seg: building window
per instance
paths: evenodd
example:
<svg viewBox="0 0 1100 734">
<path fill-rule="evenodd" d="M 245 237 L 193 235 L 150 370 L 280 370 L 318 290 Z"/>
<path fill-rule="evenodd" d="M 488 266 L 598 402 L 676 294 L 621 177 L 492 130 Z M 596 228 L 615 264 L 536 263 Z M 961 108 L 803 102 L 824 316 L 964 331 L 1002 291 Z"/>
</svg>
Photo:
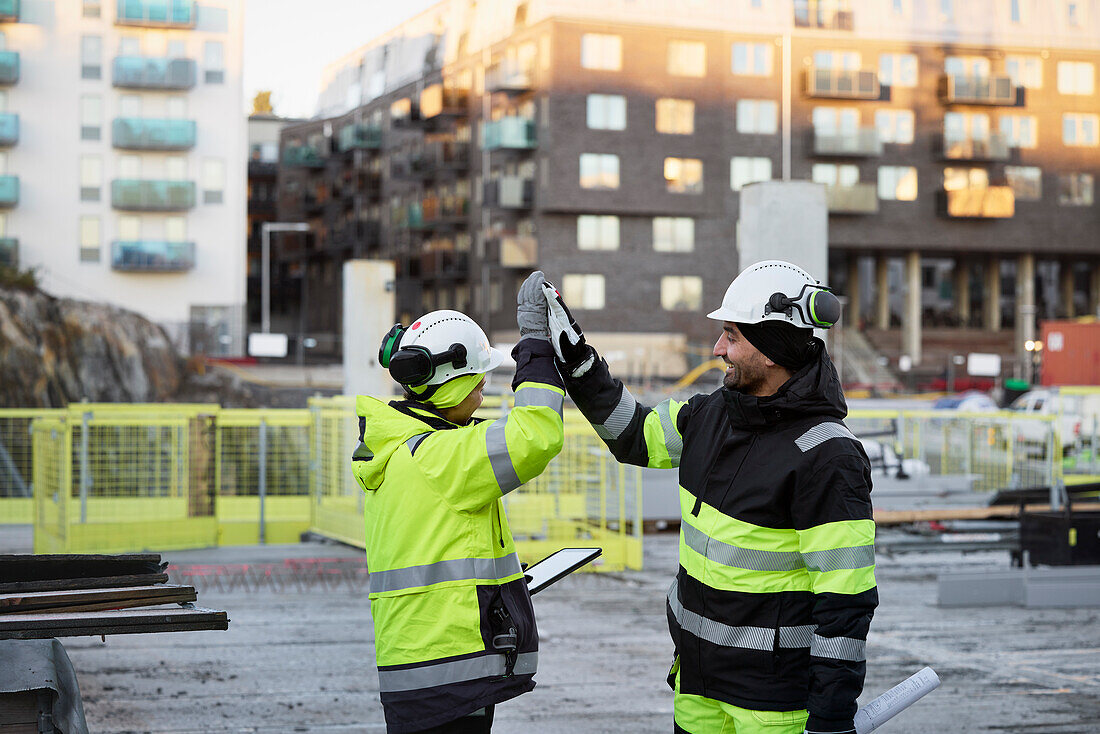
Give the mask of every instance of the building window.
<svg viewBox="0 0 1100 734">
<path fill-rule="evenodd" d="M 1021 148 L 1035 148 L 1037 144 L 1037 121 L 1034 116 L 1016 115 L 1005 115 L 1000 118 L 1000 132 L 1005 136 L 1007 144 L 1012 147 Z"/>
<path fill-rule="evenodd" d="M 605 308 L 605 279 L 603 275 L 591 274 L 564 274 L 562 282 L 562 291 L 563 299 L 569 303 L 573 309 L 590 310 L 597 310 Z"/>
<path fill-rule="evenodd" d="M 954 22 L 954 0 L 939 0 L 939 3 L 941 19 L 948 22 Z"/>
<path fill-rule="evenodd" d="M 943 187 L 945 191 L 983 189 L 989 187 L 989 179 L 988 170 L 983 168 L 946 167 L 943 174 Z"/>
<path fill-rule="evenodd" d="M 752 183 L 772 180 L 772 162 L 770 158 L 762 157 L 733 157 L 731 161 L 730 174 L 731 190 L 740 191 L 744 186 Z"/>
<path fill-rule="evenodd" d="M 579 183 L 581 188 L 590 189 L 619 189 L 619 156 L 612 154 L 598 154 L 586 153 L 580 155 L 579 168 L 580 172 Z"/>
<path fill-rule="evenodd" d="M 1082 173 L 1072 173 L 1059 176 L 1059 204 L 1069 206 L 1092 206 L 1094 202 L 1094 180 L 1092 174 Z"/>
<path fill-rule="evenodd" d="M 1005 173 L 1008 184 L 1012 189 L 1016 200 L 1038 201 L 1042 198 L 1042 175 L 1040 167 L 1030 166 L 1005 166 Z"/>
<path fill-rule="evenodd" d="M 880 166 L 878 172 L 878 197 L 883 200 L 914 201 L 917 197 L 917 168 L 907 166 Z"/>
<path fill-rule="evenodd" d="M 1094 80 L 1094 64 L 1090 62 L 1059 62 L 1057 67 L 1058 89 L 1061 94 L 1072 95 L 1092 95 L 1095 89 Z"/>
<path fill-rule="evenodd" d="M 1023 22 L 1022 7 L 1022 0 L 1009 0 L 1009 18 L 1011 23 L 1016 24 L 1020 24 Z"/>
<path fill-rule="evenodd" d="M 663 168 L 667 191 L 674 193 L 683 193 L 698 194 L 703 192 L 703 168 L 702 161 L 698 159 L 666 157 Z"/>
<path fill-rule="evenodd" d="M 582 250 L 618 250 L 620 242 L 619 232 L 620 228 L 619 216 L 580 215 L 577 219 L 577 240 L 578 248 Z"/>
<path fill-rule="evenodd" d="M 81 38 L 81 78 L 91 80 L 97 80 L 102 78 L 102 38 L 98 35 L 88 35 Z"/>
<path fill-rule="evenodd" d="M 877 110 L 875 116 L 875 123 L 881 143 L 910 144 L 914 141 L 914 113 L 910 110 Z"/>
<path fill-rule="evenodd" d="M 990 73 L 990 60 L 984 57 L 964 56 L 950 56 L 945 59 L 944 69 L 946 73 L 953 76 L 972 77 L 988 77 Z"/>
<path fill-rule="evenodd" d="M 1084 10 L 1084 3 L 1080 0 L 1066 0 L 1066 21 L 1068 26 L 1074 28 L 1078 28 L 1083 26 L 1084 20 L 1083 16 Z"/>
<path fill-rule="evenodd" d="M 669 41 L 667 67 L 668 74 L 676 76 L 701 77 L 706 76 L 706 45 L 702 42 L 676 41 Z"/>
<path fill-rule="evenodd" d="M 101 15 L 101 0 L 83 0 L 83 17 L 90 18 L 99 18 Z"/>
<path fill-rule="evenodd" d="M 661 280 L 660 293 L 662 309 L 669 311 L 698 311 L 702 305 L 702 278 L 695 276 L 663 276 Z"/>
<path fill-rule="evenodd" d="M 1097 146 L 1100 142 L 1097 137 L 1100 133 L 1100 118 L 1097 114 L 1065 113 L 1063 117 L 1063 143 L 1068 146 L 1090 147 Z"/>
<path fill-rule="evenodd" d="M 187 115 L 187 99 L 183 96 L 170 96 L 166 98 L 166 116 L 170 119 L 184 119 Z"/>
<path fill-rule="evenodd" d="M 881 84 L 897 87 L 913 87 L 917 86 L 918 72 L 917 56 L 913 54 L 882 54 L 879 58 L 879 79 Z"/>
<path fill-rule="evenodd" d="M 119 113 L 124 117 L 142 117 L 142 99 L 139 95 L 133 94 L 124 94 L 119 96 Z"/>
<path fill-rule="evenodd" d="M 620 36 L 615 35 L 586 33 L 582 35 L 581 54 L 581 66 L 586 69 L 613 71 L 621 71 L 622 55 L 622 40 Z"/>
<path fill-rule="evenodd" d="M 626 102 L 625 97 L 618 95 L 590 94 L 587 98 L 586 108 L 587 116 L 587 126 L 591 129 L 614 130 L 624 130 L 626 126 Z"/>
<path fill-rule="evenodd" d="M 772 100 L 755 100 L 743 99 L 737 101 L 736 112 L 736 128 L 739 133 L 748 134 L 776 134 L 778 129 L 778 104 Z"/>
<path fill-rule="evenodd" d="M 769 43 L 733 43 L 732 48 L 732 73 L 737 75 L 758 76 L 770 76 L 772 72 L 772 59 L 773 45 Z"/>
<path fill-rule="evenodd" d="M 860 124 L 860 111 L 853 107 L 815 107 L 812 112 L 812 118 L 815 134 L 824 136 L 847 135 L 854 135 L 858 132 Z"/>
<path fill-rule="evenodd" d="M 814 52 L 814 68 L 823 69 L 853 71 L 858 71 L 861 67 L 861 53 L 852 51 L 821 50 Z"/>
<path fill-rule="evenodd" d="M 100 225 L 100 218 L 96 216 L 85 215 L 80 217 L 79 221 L 80 235 L 80 243 L 79 258 L 80 262 L 93 263 L 100 261 L 101 240 Z"/>
<path fill-rule="evenodd" d="M 223 160 L 217 159 L 205 159 L 202 164 L 201 183 L 204 204 L 219 204 L 223 203 L 225 183 L 225 165 Z"/>
<path fill-rule="evenodd" d="M 694 117 L 695 105 L 692 100 L 661 98 L 656 101 L 656 132 L 671 134 L 694 134 Z"/>
<path fill-rule="evenodd" d="M 1007 56 L 1005 63 L 1006 74 L 1010 77 L 1014 85 L 1030 89 L 1042 89 L 1042 59 L 1034 56 Z"/>
<path fill-rule="evenodd" d="M 80 159 L 80 201 L 95 202 L 100 201 L 100 197 L 102 182 L 102 162 L 99 155 L 82 155 Z"/>
<path fill-rule="evenodd" d="M 164 159 L 165 169 L 165 179 L 172 181 L 182 181 L 187 179 L 187 159 L 183 156 L 169 156 Z"/>
<path fill-rule="evenodd" d="M 891 8 L 894 15 L 901 16 L 905 14 L 905 4 L 904 0 L 892 0 L 891 4 Z"/>
<path fill-rule="evenodd" d="M 692 252 L 694 248 L 694 219 L 687 217 L 654 217 L 653 222 L 653 242 L 654 250 L 658 252 Z"/>
<path fill-rule="evenodd" d="M 819 183 L 831 186 L 853 186 L 859 182 L 859 169 L 857 165 L 851 164 L 814 164 L 812 168 L 812 179 L 815 183 Z"/>
<path fill-rule="evenodd" d="M 181 216 L 172 216 L 165 219 L 165 228 L 166 240 L 172 242 L 183 242 L 187 240 L 186 231 L 186 218 Z"/>
<path fill-rule="evenodd" d="M 88 141 L 98 141 L 101 137 L 102 113 L 102 104 L 100 95 L 82 95 L 80 108 L 81 112 L 81 139 Z"/>
<path fill-rule="evenodd" d="M 210 84 L 220 84 L 224 83 L 224 47 L 222 41 L 207 41 L 204 45 L 204 82 Z"/>
<path fill-rule="evenodd" d="M 139 156 L 135 155 L 121 155 L 118 160 L 119 166 L 118 170 L 121 178 L 136 179 L 141 177 L 141 160 Z"/>
<path fill-rule="evenodd" d="M 944 128 L 945 144 L 969 141 L 989 141 L 990 125 L 989 116 L 984 113 L 963 113 L 949 112 L 944 115 Z"/>
</svg>

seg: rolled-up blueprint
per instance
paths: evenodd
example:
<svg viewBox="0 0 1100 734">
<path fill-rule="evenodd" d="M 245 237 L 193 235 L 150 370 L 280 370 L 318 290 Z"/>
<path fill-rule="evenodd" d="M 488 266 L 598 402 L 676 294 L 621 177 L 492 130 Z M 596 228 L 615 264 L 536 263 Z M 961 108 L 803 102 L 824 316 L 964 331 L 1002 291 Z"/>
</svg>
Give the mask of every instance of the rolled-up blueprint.
<svg viewBox="0 0 1100 734">
<path fill-rule="evenodd" d="M 939 687 L 940 679 L 930 667 L 925 667 L 904 681 L 885 692 L 857 711 L 854 721 L 857 734 L 868 734 L 927 694 Z"/>
</svg>

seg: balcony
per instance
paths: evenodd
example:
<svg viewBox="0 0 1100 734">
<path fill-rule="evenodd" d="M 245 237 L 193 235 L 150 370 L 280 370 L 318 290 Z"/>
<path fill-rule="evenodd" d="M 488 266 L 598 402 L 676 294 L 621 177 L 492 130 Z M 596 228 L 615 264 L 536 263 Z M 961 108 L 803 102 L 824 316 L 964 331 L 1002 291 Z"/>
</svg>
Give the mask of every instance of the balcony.
<svg viewBox="0 0 1100 734">
<path fill-rule="evenodd" d="M 807 71 L 806 92 L 809 97 L 824 98 L 869 100 L 878 100 L 882 98 L 882 92 L 877 73 L 872 70 L 847 70 L 820 68 L 814 67 Z"/>
<path fill-rule="evenodd" d="M 519 150 L 532 149 L 536 147 L 535 121 L 524 118 L 511 116 L 483 124 L 483 136 L 482 145 L 485 150 Z"/>
<path fill-rule="evenodd" d="M 115 179 L 111 184 L 112 205 L 115 209 L 134 211 L 185 211 L 194 207 L 196 200 L 196 187 L 193 181 Z"/>
<path fill-rule="evenodd" d="M 292 144 L 285 147 L 283 153 L 283 165 L 288 167 L 309 168 L 323 168 L 325 165 L 325 158 L 316 149 L 308 145 Z"/>
<path fill-rule="evenodd" d="M 0 0 L 0 22 L 18 22 L 20 18 L 20 0 Z"/>
<path fill-rule="evenodd" d="M 12 113 L 0 113 L 0 147 L 9 147 L 15 145 L 19 140 L 19 118 L 18 114 Z"/>
<path fill-rule="evenodd" d="M 379 222 L 374 220 L 341 222 L 333 230 L 332 239 L 339 246 L 345 246 L 370 248 L 378 245 L 380 240 L 380 229 Z"/>
<path fill-rule="evenodd" d="M 420 205 L 423 227 L 434 227 L 456 225 L 465 223 L 469 215 L 469 200 L 464 197 L 450 195 L 441 197 L 430 194 L 425 196 Z"/>
<path fill-rule="evenodd" d="M 195 87 L 197 76 L 197 66 L 194 60 L 186 58 L 177 58 L 134 56 L 117 56 L 113 63 L 113 86 L 120 88 L 162 90 L 185 90 Z"/>
<path fill-rule="evenodd" d="M 18 52 L 12 51 L 0 51 L 0 85 L 13 85 L 17 83 L 20 77 L 20 56 Z"/>
<path fill-rule="evenodd" d="M 815 156 L 830 157 L 871 157 L 880 156 L 884 150 L 876 127 L 862 127 L 855 131 L 833 134 L 820 134 L 815 129 L 813 147 Z"/>
<path fill-rule="evenodd" d="M 381 148 L 382 138 L 382 133 L 379 127 L 358 123 L 354 123 L 341 129 L 338 136 L 338 148 L 340 152 L 346 152 L 358 149 L 364 149 L 375 150 Z"/>
<path fill-rule="evenodd" d="M 424 150 L 423 157 L 424 164 L 429 168 L 440 170 L 455 171 L 463 171 L 469 167 L 470 159 L 470 146 L 468 142 L 448 141 L 437 141 L 426 145 Z"/>
<path fill-rule="evenodd" d="M 419 257 L 419 274 L 421 278 L 444 279 L 465 279 L 470 276 L 469 253 L 443 250 L 435 250 L 421 253 Z"/>
<path fill-rule="evenodd" d="M 1004 135 L 999 132 L 992 132 L 985 138 L 943 136 L 941 150 L 942 158 L 946 160 L 987 161 L 1008 161 L 1010 156 L 1010 149 Z"/>
<path fill-rule="evenodd" d="M 16 206 L 19 201 L 20 186 L 18 176 L 12 175 L 0 175 L 0 207 L 5 208 L 10 208 Z"/>
<path fill-rule="evenodd" d="M 945 104 L 973 104 L 1015 106 L 1022 103 L 1018 89 L 1013 83 L 1011 78 L 1005 75 L 983 76 L 943 75 L 940 84 L 940 97 Z"/>
<path fill-rule="evenodd" d="M 195 264 L 195 242 L 180 242 L 137 240 L 135 241 L 116 241 L 112 242 L 111 265 L 113 270 L 125 272 L 180 272 L 192 269 Z"/>
<path fill-rule="evenodd" d="M 421 93 L 419 101 L 419 113 L 420 121 L 433 124 L 440 118 L 460 117 L 466 115 L 468 110 L 468 93 L 464 90 L 445 88 L 440 84 L 435 84 L 425 88 Z"/>
<path fill-rule="evenodd" d="M 172 119 L 116 118 L 112 126 L 112 141 L 115 148 L 130 150 L 173 151 L 188 150 L 196 144 L 196 122 L 191 120 Z"/>
<path fill-rule="evenodd" d="M 499 92 L 511 95 L 524 93 L 533 90 L 534 71 L 530 64 L 524 65 L 513 59 L 503 61 L 491 67 L 486 71 L 485 80 L 485 87 L 488 92 L 493 93 Z"/>
<path fill-rule="evenodd" d="M 12 268 L 17 268 L 19 260 L 18 257 L 18 239 L 11 237 L 0 237 L 0 266 Z"/>
<path fill-rule="evenodd" d="M 869 183 L 858 183 L 849 185 L 826 185 L 826 191 L 827 209 L 830 214 L 873 214 L 878 212 L 879 204 L 876 185 Z"/>
<path fill-rule="evenodd" d="M 535 236 L 510 234 L 497 237 L 500 264 L 504 267 L 513 268 L 532 268 L 538 266 L 538 242 Z"/>
<path fill-rule="evenodd" d="M 824 3 L 815 2 L 811 0 L 794 0 L 794 23 L 797 28 L 809 28 L 850 31 L 854 30 L 854 13 L 850 10 L 831 8 Z"/>
<path fill-rule="evenodd" d="M 492 208 L 509 209 L 528 209 L 533 206 L 534 192 L 534 182 L 531 178 L 516 176 L 502 176 L 484 183 L 484 198 L 485 206 Z"/>
<path fill-rule="evenodd" d="M 1012 218 L 1014 214 L 1014 192 L 1010 186 L 985 186 L 942 191 L 941 196 L 942 213 L 951 218 L 1000 219 Z"/>
<path fill-rule="evenodd" d="M 117 12 L 116 23 L 120 25 L 159 28 L 191 28 L 195 26 L 197 13 L 195 0 L 117 0 Z"/>
</svg>

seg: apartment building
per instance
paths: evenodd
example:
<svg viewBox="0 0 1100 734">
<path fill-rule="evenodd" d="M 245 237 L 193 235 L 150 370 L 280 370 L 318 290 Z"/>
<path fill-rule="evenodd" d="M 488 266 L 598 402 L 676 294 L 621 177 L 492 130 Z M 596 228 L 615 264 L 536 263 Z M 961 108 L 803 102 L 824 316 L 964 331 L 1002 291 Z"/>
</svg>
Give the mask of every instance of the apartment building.
<svg viewBox="0 0 1100 734">
<path fill-rule="evenodd" d="M 1095 0 L 647 0 L 451 1 L 439 4 L 329 66 L 316 119 L 283 129 L 279 217 L 312 224 L 309 236 L 287 236 L 279 258 L 312 285 L 305 328 L 318 335 L 339 333 L 339 265 L 347 257 L 392 257 L 398 266 L 398 311 L 406 317 L 442 306 L 468 310 L 503 341 L 515 336 L 511 310 L 517 285 L 536 266 L 557 280 L 588 334 L 640 374 L 682 372 L 688 346 L 712 341 L 703 316 L 738 271 L 735 238 L 741 188 L 759 180 L 813 180 L 826 186 L 830 218 L 830 282 L 851 298 L 846 322 L 902 332 L 904 349 L 919 362 L 922 326 L 979 326 L 1021 344 L 1033 336 L 1036 318 L 1097 312 L 1100 291 L 1100 213 L 1093 190 L 1100 168 L 1100 99 L 1095 81 L 1100 54 L 1100 3 Z"/>
<path fill-rule="evenodd" d="M 242 94 L 243 4 L 235 0 L 86 0 L 4 0 L 0 2 L 0 127 L 5 148 L 0 154 L 0 227 L 5 249 L 20 267 L 37 269 L 43 289 L 54 295 L 109 303 L 136 311 L 164 326 L 182 349 L 212 354 L 241 354 L 243 347 L 245 286 L 246 140 Z"/>
</svg>

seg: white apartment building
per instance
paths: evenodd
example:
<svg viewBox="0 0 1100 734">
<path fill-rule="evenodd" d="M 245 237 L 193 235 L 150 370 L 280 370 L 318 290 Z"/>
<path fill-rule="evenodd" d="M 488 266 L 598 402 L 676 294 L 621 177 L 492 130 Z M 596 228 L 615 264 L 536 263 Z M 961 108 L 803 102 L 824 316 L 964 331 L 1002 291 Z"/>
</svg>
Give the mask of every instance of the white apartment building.
<svg viewBox="0 0 1100 734">
<path fill-rule="evenodd" d="M 243 1 L 227 0 L 0 0 L 0 146 L 0 246 L 21 268 L 37 268 L 42 289 L 55 296 L 111 303 L 137 312 L 163 325 L 182 350 L 236 356 L 243 352 L 246 249 L 246 129 L 242 112 Z"/>
</svg>

